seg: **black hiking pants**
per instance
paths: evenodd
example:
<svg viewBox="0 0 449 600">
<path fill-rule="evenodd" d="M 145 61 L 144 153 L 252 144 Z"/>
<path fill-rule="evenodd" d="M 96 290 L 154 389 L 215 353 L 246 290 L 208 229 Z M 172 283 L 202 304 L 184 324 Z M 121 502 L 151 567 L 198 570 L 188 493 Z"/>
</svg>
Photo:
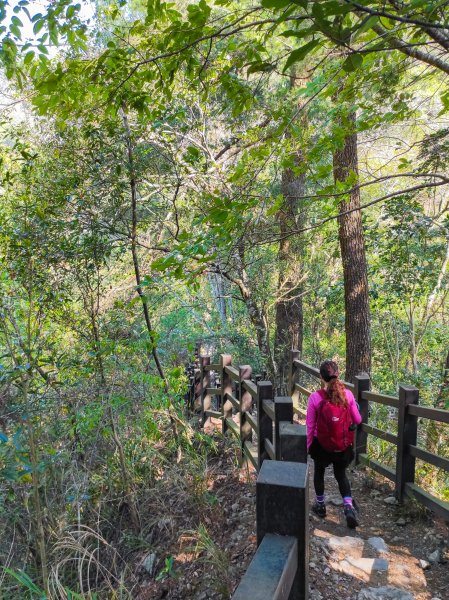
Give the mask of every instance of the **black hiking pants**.
<svg viewBox="0 0 449 600">
<path fill-rule="evenodd" d="M 314 486 L 316 495 L 320 496 L 324 494 L 324 477 L 326 468 L 332 463 L 335 478 L 337 482 L 341 496 L 344 497 L 351 497 L 351 489 L 349 481 L 346 474 L 346 469 L 352 460 L 354 455 L 352 447 L 347 448 L 344 452 L 329 452 L 323 449 L 315 437 L 309 451 L 311 456 L 314 461 Z"/>
</svg>

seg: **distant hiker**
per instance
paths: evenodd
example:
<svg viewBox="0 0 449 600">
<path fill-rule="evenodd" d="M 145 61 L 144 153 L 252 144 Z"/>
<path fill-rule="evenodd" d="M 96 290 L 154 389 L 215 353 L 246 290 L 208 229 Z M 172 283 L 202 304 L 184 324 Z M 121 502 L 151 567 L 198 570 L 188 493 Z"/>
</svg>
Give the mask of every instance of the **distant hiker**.
<svg viewBox="0 0 449 600">
<path fill-rule="evenodd" d="M 310 395 L 308 402 L 306 419 L 307 431 L 307 443 L 308 451 L 314 461 L 314 484 L 316 499 L 312 507 L 313 512 L 322 517 L 326 517 L 326 510 L 324 490 L 324 476 L 326 467 L 332 464 L 334 473 L 343 499 L 344 511 L 348 527 L 355 528 L 358 524 L 349 481 L 346 474 L 346 469 L 354 457 L 353 444 L 356 425 L 360 424 L 362 419 L 352 392 L 347 390 L 339 379 L 338 365 L 333 361 L 327 360 L 320 365 L 320 378 L 324 387 Z"/>
</svg>

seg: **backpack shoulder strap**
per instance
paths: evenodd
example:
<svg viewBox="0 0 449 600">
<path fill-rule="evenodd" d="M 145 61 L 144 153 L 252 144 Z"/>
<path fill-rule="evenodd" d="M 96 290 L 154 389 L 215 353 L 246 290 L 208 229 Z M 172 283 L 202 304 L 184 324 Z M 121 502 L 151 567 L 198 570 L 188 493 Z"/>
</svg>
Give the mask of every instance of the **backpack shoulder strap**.
<svg viewBox="0 0 449 600">
<path fill-rule="evenodd" d="M 322 388 L 317 391 L 317 392 L 320 397 L 322 401 L 327 400 L 328 398 L 327 392 L 323 389 Z"/>
<path fill-rule="evenodd" d="M 321 400 L 317 408 L 318 416 L 319 419 L 321 416 L 322 411 L 323 407 L 329 399 L 329 398 L 326 392 L 323 388 L 322 388 L 317 391 L 317 392 Z"/>
</svg>

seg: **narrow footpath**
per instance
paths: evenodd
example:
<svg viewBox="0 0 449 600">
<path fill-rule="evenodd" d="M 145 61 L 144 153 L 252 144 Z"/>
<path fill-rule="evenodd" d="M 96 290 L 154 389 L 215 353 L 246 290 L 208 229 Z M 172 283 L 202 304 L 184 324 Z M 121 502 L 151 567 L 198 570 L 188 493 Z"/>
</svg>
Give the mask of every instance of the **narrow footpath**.
<svg viewBox="0 0 449 600">
<path fill-rule="evenodd" d="M 363 468 L 356 468 L 349 472 L 353 493 L 360 507 L 360 526 L 355 530 L 347 529 L 337 485 L 329 468 L 326 473 L 327 517 L 322 519 L 311 513 L 309 518 L 310 534 L 310 559 L 309 570 L 310 600 L 449 600 L 449 539 L 448 524 L 441 520 L 431 518 L 424 508 L 415 503 L 404 506 L 397 505 L 389 482 Z M 199 600 L 223 600 L 230 597 L 254 555 L 256 548 L 255 482 L 257 474 L 251 469 L 237 467 L 238 448 L 231 439 L 220 439 L 218 455 L 211 459 L 208 468 L 208 494 L 213 501 L 204 509 L 201 524 L 206 532 L 197 544 L 188 543 L 180 522 L 179 537 L 170 550 L 173 557 L 172 576 L 160 581 L 144 581 L 138 599 Z M 310 489 L 310 499 L 314 498 L 313 489 Z"/>
</svg>

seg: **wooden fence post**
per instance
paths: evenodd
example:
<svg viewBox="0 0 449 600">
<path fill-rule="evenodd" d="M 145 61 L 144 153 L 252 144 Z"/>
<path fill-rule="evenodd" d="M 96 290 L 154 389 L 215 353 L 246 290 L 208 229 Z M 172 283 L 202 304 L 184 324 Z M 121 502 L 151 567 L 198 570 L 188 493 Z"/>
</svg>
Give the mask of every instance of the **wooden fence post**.
<svg viewBox="0 0 449 600">
<path fill-rule="evenodd" d="M 279 460 L 285 461 L 307 463 L 307 437 L 306 426 L 295 423 L 282 422 L 280 425 L 280 455 Z"/>
<path fill-rule="evenodd" d="M 408 450 L 408 444 L 416 445 L 417 441 L 417 416 L 410 415 L 408 409 L 409 404 L 419 404 L 419 391 L 416 387 L 400 385 L 399 390 L 398 427 L 398 441 L 396 467 L 396 483 L 395 494 L 398 501 L 403 502 L 405 483 L 413 483 L 415 478 L 415 457 L 410 454 Z"/>
<path fill-rule="evenodd" d="M 232 403 L 224 398 L 226 394 L 232 394 L 233 389 L 231 377 L 225 372 L 225 367 L 232 365 L 232 359 L 231 355 L 225 354 L 220 355 L 220 364 L 221 394 L 222 427 L 223 436 L 227 430 L 226 418 L 232 417 Z"/>
<path fill-rule="evenodd" d="M 239 420 L 240 430 L 241 454 L 241 461 L 243 465 L 245 459 L 244 446 L 246 441 L 252 441 L 252 428 L 246 419 L 246 413 L 251 411 L 253 402 L 251 394 L 243 388 L 242 382 L 245 380 L 250 380 L 252 373 L 252 367 L 248 365 L 239 366 L 239 386 L 240 408 L 240 416 Z"/>
<path fill-rule="evenodd" d="M 271 382 L 267 381 L 261 381 L 257 383 L 257 409 L 258 431 L 258 470 L 260 471 L 263 461 L 269 457 L 265 449 L 265 439 L 267 438 L 271 443 L 273 440 L 273 424 L 271 418 L 264 412 L 263 405 L 264 400 L 273 400 L 273 387 Z"/>
<path fill-rule="evenodd" d="M 198 413 L 201 409 L 201 394 L 202 390 L 201 375 L 201 368 L 194 368 L 194 380 L 193 403 L 193 412 Z"/>
<path fill-rule="evenodd" d="M 354 392 L 355 399 L 359 406 L 359 410 L 362 418 L 362 423 L 368 424 L 369 414 L 369 401 L 363 398 L 362 395 L 364 391 L 369 391 L 370 387 L 370 378 L 368 374 L 363 372 L 353 378 L 355 387 Z M 361 454 L 366 454 L 367 450 L 367 444 L 368 434 L 361 430 L 360 425 L 356 433 L 355 456 L 355 464 L 359 464 Z"/>
<path fill-rule="evenodd" d="M 297 570 L 288 600 L 306 600 L 308 596 L 309 548 L 309 520 L 308 511 L 309 507 L 308 486 L 308 465 L 301 463 L 274 461 L 267 461 L 263 463 L 256 484 L 256 503 L 257 543 L 260 544 L 267 533 L 294 537 L 298 539 Z"/>
<path fill-rule="evenodd" d="M 210 371 L 205 369 L 206 366 L 210 365 L 211 361 L 211 356 L 200 356 L 200 369 L 201 391 L 201 395 L 200 399 L 201 405 L 200 426 L 203 427 L 206 421 L 205 414 L 205 410 L 210 410 L 211 406 L 211 396 L 207 392 L 207 388 L 210 387 Z"/>
<path fill-rule="evenodd" d="M 293 398 L 295 390 L 295 385 L 298 381 L 298 370 L 294 364 L 294 360 L 299 359 L 300 355 L 299 350 L 292 349 L 290 355 L 289 379 L 289 393 Z"/>
<path fill-rule="evenodd" d="M 280 423 L 283 422 L 293 423 L 293 404 L 291 396 L 286 397 L 276 397 L 274 401 L 274 407 L 275 419 L 274 426 L 275 433 L 274 440 L 276 460 L 281 460 L 280 429 Z"/>
</svg>

